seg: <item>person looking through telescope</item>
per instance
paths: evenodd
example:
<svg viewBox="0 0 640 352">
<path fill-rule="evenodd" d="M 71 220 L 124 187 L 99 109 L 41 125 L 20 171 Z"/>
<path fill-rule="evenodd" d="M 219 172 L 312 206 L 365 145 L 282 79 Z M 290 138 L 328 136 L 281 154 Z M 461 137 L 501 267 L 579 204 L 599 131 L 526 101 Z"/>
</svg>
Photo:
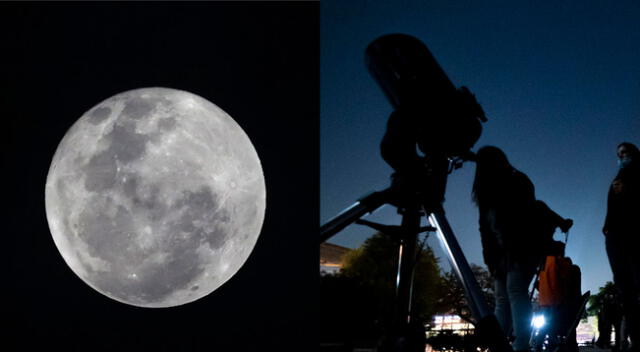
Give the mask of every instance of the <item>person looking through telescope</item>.
<svg viewBox="0 0 640 352">
<path fill-rule="evenodd" d="M 513 167 L 502 150 L 492 146 L 486 146 L 479 149 L 476 155 L 476 170 L 472 193 L 473 199 L 479 210 L 479 226 L 483 250 L 483 258 L 494 280 L 495 298 L 495 314 L 504 332 L 512 331 L 515 336 L 512 346 L 514 351 L 528 351 L 531 328 L 532 307 L 529 298 L 528 288 L 534 276 L 542 254 L 531 248 L 540 248 L 541 238 L 534 214 L 536 214 L 536 200 L 534 186 L 527 176 Z M 572 220 L 559 218 L 555 225 L 566 231 L 571 226 Z"/>
</svg>

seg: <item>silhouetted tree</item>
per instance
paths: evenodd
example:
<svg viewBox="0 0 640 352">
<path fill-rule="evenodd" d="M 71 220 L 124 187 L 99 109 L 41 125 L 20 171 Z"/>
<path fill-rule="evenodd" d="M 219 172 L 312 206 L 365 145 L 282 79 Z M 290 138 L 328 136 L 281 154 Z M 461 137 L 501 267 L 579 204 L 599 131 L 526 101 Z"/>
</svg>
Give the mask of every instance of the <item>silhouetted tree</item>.
<svg viewBox="0 0 640 352">
<path fill-rule="evenodd" d="M 357 249 L 352 251 L 345 256 L 342 272 L 346 277 L 352 278 L 372 289 L 371 294 L 375 297 L 376 309 L 381 317 L 389 317 L 392 313 L 398 262 L 398 242 L 391 237 L 378 232 L 365 241 L 363 245 Z M 414 313 L 414 318 L 429 322 L 432 315 L 436 313 L 438 300 L 442 290 L 442 279 L 437 259 L 431 249 L 422 245 L 419 250 L 415 269 L 412 302 L 412 309 Z"/>
<path fill-rule="evenodd" d="M 475 325 L 475 321 L 472 316 L 468 306 L 463 287 L 454 272 L 450 271 L 443 276 L 443 290 L 439 302 L 439 311 L 442 313 L 452 313 L 458 315 L 464 320 Z M 493 282 L 489 272 L 483 267 L 475 264 L 471 264 L 472 271 L 478 283 L 491 310 L 493 310 L 495 305 L 495 301 Z"/>
<path fill-rule="evenodd" d="M 598 293 L 594 294 L 589 297 L 587 312 L 588 316 L 596 316 L 602 310 L 607 294 L 612 295 L 617 295 L 617 291 L 612 281 L 607 281 L 603 287 L 600 287 Z"/>
<path fill-rule="evenodd" d="M 393 312 L 398 259 L 398 244 L 396 240 L 381 233 L 376 233 L 365 241 L 360 247 L 351 251 L 345 255 L 342 268 L 338 274 L 321 276 L 321 319 L 323 340 L 344 341 L 357 337 L 364 338 L 379 337 L 379 333 L 389 324 Z M 437 310 L 442 287 L 442 280 L 437 259 L 430 248 L 421 247 L 419 253 L 414 276 L 413 302 L 412 307 L 415 319 L 427 322 Z"/>
<path fill-rule="evenodd" d="M 624 313 L 623 306 L 621 301 L 619 292 L 613 282 L 606 282 L 604 286 L 600 287 L 599 292 L 593 295 L 589 299 L 589 306 L 586 311 L 590 315 L 596 315 L 598 320 L 599 337 L 595 344 L 602 348 L 609 348 L 611 343 L 610 337 L 612 329 L 616 330 L 615 339 L 615 345 L 612 350 L 620 350 L 620 341 L 625 339 L 620 335 L 621 331 L 621 326 Z"/>
</svg>

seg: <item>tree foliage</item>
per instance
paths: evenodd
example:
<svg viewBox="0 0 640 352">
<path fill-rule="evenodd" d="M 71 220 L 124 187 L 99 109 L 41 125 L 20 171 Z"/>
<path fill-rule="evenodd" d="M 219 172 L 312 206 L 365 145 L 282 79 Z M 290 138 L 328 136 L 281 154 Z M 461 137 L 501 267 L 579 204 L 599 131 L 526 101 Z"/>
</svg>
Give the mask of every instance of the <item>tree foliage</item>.
<svg viewBox="0 0 640 352">
<path fill-rule="evenodd" d="M 443 278 L 443 290 L 439 302 L 440 313 L 456 314 L 466 321 L 474 324 L 476 323 L 471 314 L 465 295 L 464 289 L 457 276 L 453 271 L 445 274 Z M 471 269 L 476 279 L 491 310 L 493 310 L 495 303 L 495 298 L 493 281 L 489 272 L 482 266 L 471 264 Z"/>
<path fill-rule="evenodd" d="M 389 236 L 377 232 L 365 241 L 360 247 L 349 252 L 344 258 L 342 269 L 338 274 L 321 276 L 321 311 L 322 339 L 335 341 L 353 339 L 354 335 L 364 338 L 373 337 L 389 326 L 393 315 L 398 259 L 398 242 Z M 442 280 L 437 259 L 430 248 L 421 248 L 415 268 L 412 307 L 414 320 L 430 321 L 431 317 L 438 309 L 438 302 L 442 286 Z"/>
<path fill-rule="evenodd" d="M 395 297 L 395 288 L 398 266 L 398 241 L 382 233 L 376 233 L 365 241 L 359 248 L 350 251 L 343 259 L 343 265 L 340 273 L 321 276 L 321 339 L 328 341 L 353 341 L 355 337 L 367 339 L 376 337 L 390 324 L 393 313 Z M 458 314 L 464 319 L 473 323 L 464 295 L 462 287 L 453 273 L 441 274 L 438 261 L 431 248 L 420 246 L 415 269 L 412 302 L 413 321 L 430 322 L 434 314 Z M 489 272 L 482 267 L 472 264 L 472 269 L 489 304 L 493 305 L 493 287 Z"/>
<path fill-rule="evenodd" d="M 343 265 L 342 274 L 357 281 L 371 289 L 372 298 L 376 303 L 376 310 L 380 317 L 388 318 L 392 314 L 398 265 L 398 244 L 397 240 L 382 233 L 378 232 L 364 242 L 361 247 L 349 253 L 345 258 Z M 428 321 L 437 309 L 437 303 L 442 287 L 442 280 L 438 264 L 438 260 L 430 248 L 422 246 L 419 250 L 415 268 L 412 301 L 413 318 Z"/>
<path fill-rule="evenodd" d="M 599 292 L 589 297 L 587 312 L 587 315 L 592 316 L 598 315 L 605 305 L 610 304 L 618 304 L 619 296 L 617 289 L 612 281 L 607 281 L 604 286 L 599 288 Z"/>
</svg>

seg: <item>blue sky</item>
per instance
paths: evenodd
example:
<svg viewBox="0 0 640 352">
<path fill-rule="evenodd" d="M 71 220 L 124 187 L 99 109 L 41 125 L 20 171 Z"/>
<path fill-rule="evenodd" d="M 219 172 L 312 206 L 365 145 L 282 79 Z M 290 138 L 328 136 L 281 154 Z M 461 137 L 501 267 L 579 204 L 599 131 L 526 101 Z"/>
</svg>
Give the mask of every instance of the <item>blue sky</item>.
<svg viewBox="0 0 640 352">
<path fill-rule="evenodd" d="M 529 1 L 408 1 L 322 0 L 321 5 L 321 221 L 325 222 L 367 192 L 387 188 L 392 170 L 379 156 L 379 145 L 391 107 L 366 70 L 363 62 L 364 48 L 379 35 L 396 32 L 411 34 L 423 40 L 455 85 L 468 87 L 476 96 L 489 119 L 474 150 L 484 145 L 494 145 L 504 150 L 513 165 L 528 175 L 534 184 L 537 196 L 562 216 L 574 219 L 575 224 L 570 233 L 566 253 L 583 269 L 582 289 L 595 291 L 612 277 L 601 232 L 606 210 L 607 189 L 617 170 L 615 148 L 621 140 L 640 144 L 640 6 L 637 2 L 574 1 L 539 2 Z M 477 223 L 477 210 L 471 201 L 474 164 L 466 164 L 449 177 L 445 206 L 447 217 L 469 261 L 482 265 L 481 248 Z M 332 238 L 330 242 L 353 248 L 359 246 L 374 231 L 353 225 Z M 391 224 L 400 224 L 400 218 L 392 207 L 384 207 L 366 219 Z M 428 242 L 442 259 L 442 268 L 449 270 L 434 236 Z M 556 239 L 563 240 L 564 236 L 557 232 Z"/>
</svg>

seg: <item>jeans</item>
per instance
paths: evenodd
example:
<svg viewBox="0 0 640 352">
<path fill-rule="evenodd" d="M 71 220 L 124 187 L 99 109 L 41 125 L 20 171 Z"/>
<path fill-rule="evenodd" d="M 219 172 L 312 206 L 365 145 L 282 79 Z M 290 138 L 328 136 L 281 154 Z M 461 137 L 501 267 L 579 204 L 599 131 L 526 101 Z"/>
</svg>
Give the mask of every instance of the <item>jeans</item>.
<svg viewBox="0 0 640 352">
<path fill-rule="evenodd" d="M 529 342 L 531 331 L 532 308 L 530 302 L 528 289 L 534 275 L 534 270 L 527 270 L 520 268 L 517 265 L 507 271 L 505 278 L 496 278 L 494 282 L 496 307 L 494 313 L 507 337 L 510 331 L 515 336 L 515 340 L 512 346 L 514 351 L 529 350 Z"/>
<path fill-rule="evenodd" d="M 606 249 L 613 274 L 614 282 L 620 293 L 626 322 L 630 337 L 635 350 L 640 350 L 640 258 L 638 252 L 638 244 L 637 234 L 633 233 L 615 233 L 609 232 L 605 239 Z"/>
</svg>

